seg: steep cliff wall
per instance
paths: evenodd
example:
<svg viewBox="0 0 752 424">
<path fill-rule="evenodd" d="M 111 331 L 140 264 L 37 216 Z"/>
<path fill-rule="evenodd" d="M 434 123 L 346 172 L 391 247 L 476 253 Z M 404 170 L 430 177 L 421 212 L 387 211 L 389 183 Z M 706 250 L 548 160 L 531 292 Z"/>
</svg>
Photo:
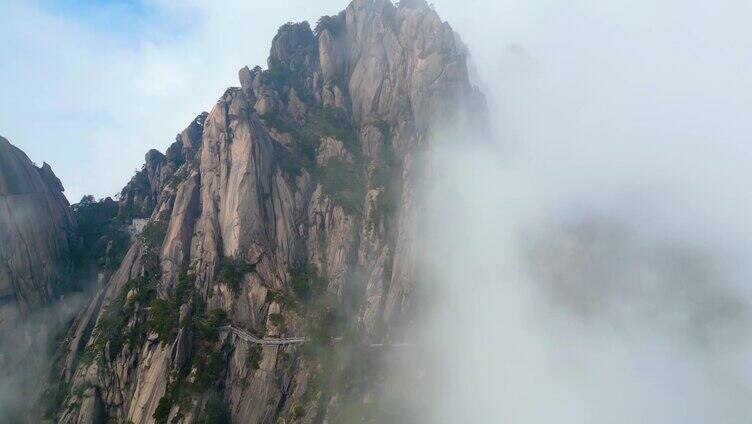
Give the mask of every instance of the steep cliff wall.
<svg viewBox="0 0 752 424">
<path fill-rule="evenodd" d="M 69 243 L 75 226 L 60 182 L 46 163 L 40 168 L 36 167 L 22 151 L 0 136 L 0 327 L 31 311 L 37 306 L 48 303 L 65 290 L 70 281 L 71 264 Z"/>
<path fill-rule="evenodd" d="M 241 87 L 228 89 L 211 112 L 192 123 L 166 155 L 150 153 L 144 173 L 133 180 L 121 198 L 125 210 L 150 215 L 150 221 L 109 282 L 75 321 L 63 350 L 59 410 L 50 412 L 62 423 L 127 422 L 348 422 L 349 414 L 376 417 L 379 355 L 368 344 L 398 339 L 398 320 L 409 306 L 410 293 L 417 276 L 416 255 L 420 210 L 414 183 L 424 176 L 418 157 L 436 126 L 467 112 L 482 114 L 482 99 L 469 83 L 464 49 L 453 32 L 424 1 L 402 1 L 398 7 L 386 0 L 356 0 L 337 16 L 324 17 L 313 31 L 307 23 L 283 25 L 273 42 L 267 70 L 242 68 L 239 74 Z M 303 335 L 309 340 L 303 345 L 256 345 L 223 328 L 228 325 L 268 340 Z"/>
</svg>

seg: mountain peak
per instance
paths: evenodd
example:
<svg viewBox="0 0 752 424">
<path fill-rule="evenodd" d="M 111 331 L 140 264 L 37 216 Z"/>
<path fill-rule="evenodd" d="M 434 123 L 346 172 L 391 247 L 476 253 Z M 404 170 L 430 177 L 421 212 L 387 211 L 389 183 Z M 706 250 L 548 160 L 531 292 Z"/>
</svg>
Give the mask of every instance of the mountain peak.
<svg viewBox="0 0 752 424">
<path fill-rule="evenodd" d="M 338 354 L 330 340 L 348 332 L 358 335 L 359 343 L 397 339 L 400 332 L 400 317 L 407 312 L 416 275 L 416 222 L 422 213 L 414 184 L 429 177 L 419 164 L 422 149 L 431 143 L 431 131 L 453 123 L 470 106 L 483 105 L 468 78 L 465 51 L 448 25 L 423 1 L 356 0 L 338 15 L 322 17 L 313 30 L 307 22 L 284 24 L 273 39 L 266 69 L 245 66 L 239 70 L 240 88 L 229 88 L 209 113 L 192 122 L 165 154 L 149 151 L 144 165 L 119 196 L 119 215 L 141 231 L 100 295 L 77 319 L 81 323 L 68 338 L 89 349 L 83 362 L 79 348 L 70 348 L 61 377 L 75 392 L 61 409 L 59 423 L 91 422 L 94 409 L 119 422 L 164 422 L 181 415 L 187 423 L 206 419 L 208 404 L 215 404 L 235 422 L 293 422 L 306 415 L 311 420 L 335 420 L 342 412 L 336 397 L 348 392 L 367 397 L 378 390 L 371 375 L 345 379 L 335 374 L 356 364 L 341 363 L 336 369 L 325 369 L 323 356 L 304 357 L 292 345 L 273 350 L 247 344 L 237 333 L 273 340 L 305 340 L 319 333 L 327 336 L 312 347 L 326 357 Z M 315 387 L 322 378 L 345 381 L 342 387 Z M 238 331 L 218 333 L 218 328 L 234 328 Z M 166 376 L 155 381 L 146 375 Z"/>
</svg>

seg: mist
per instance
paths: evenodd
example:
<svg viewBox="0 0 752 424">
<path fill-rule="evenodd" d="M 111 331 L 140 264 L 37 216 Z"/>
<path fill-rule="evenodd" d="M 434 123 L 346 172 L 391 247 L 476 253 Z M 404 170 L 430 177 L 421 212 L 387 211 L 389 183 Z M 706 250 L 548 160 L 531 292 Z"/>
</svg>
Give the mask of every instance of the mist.
<svg viewBox="0 0 752 424">
<path fill-rule="evenodd" d="M 60 354 L 60 343 L 73 319 L 90 296 L 90 293 L 77 293 L 63 297 L 51 304 L 42 307 L 11 323 L 6 322 L 0 335 L 0 422 L 7 423 L 38 422 L 46 411 L 46 408 L 62 400 L 49 397 L 51 393 L 43 394 L 48 387 L 48 383 L 56 383 L 58 379 L 53 373 L 55 362 Z"/>
<path fill-rule="evenodd" d="M 752 235 L 748 221 L 752 208 L 749 192 L 752 123 L 746 118 L 752 104 L 750 31 L 739 19 L 751 6 L 729 1 L 711 5 L 692 2 L 576 2 L 564 4 L 545 2 L 486 2 L 468 9 L 465 21 L 456 12 L 451 23 L 469 45 L 476 81 L 487 96 L 495 138 L 479 140 L 471 131 L 438 130 L 428 159 L 435 177 L 422 189 L 429 214 L 423 259 L 425 271 L 418 292 L 430 295 L 430 306 L 412 332 L 421 342 L 414 359 L 396 372 L 395 385 L 402 383 L 406 370 L 421 368 L 407 398 L 421 422 L 570 423 L 741 423 L 751 418 L 752 372 L 750 334 L 750 250 Z"/>
</svg>

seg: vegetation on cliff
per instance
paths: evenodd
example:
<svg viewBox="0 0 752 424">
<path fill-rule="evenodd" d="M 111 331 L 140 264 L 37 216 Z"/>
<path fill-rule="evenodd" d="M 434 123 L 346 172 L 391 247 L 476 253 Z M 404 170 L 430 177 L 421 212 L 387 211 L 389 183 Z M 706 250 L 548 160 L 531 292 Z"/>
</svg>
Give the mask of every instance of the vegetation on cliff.
<svg viewBox="0 0 752 424">
<path fill-rule="evenodd" d="M 396 217 L 417 215 L 413 183 L 419 178 L 415 155 L 426 144 L 429 124 L 436 111 L 453 102 L 456 92 L 474 93 L 466 79 L 463 54 L 457 48 L 452 31 L 424 4 L 397 7 L 388 2 L 365 2 L 336 16 L 321 18 L 313 32 L 307 23 L 283 25 L 272 45 L 268 70 L 242 68 L 239 88 L 228 89 L 211 112 L 184 132 L 165 154 L 150 150 L 144 167 L 122 193 L 118 206 L 119 218 L 152 216 L 130 253 L 106 287 L 110 301 L 91 305 L 87 323 L 98 320 L 91 336 L 78 332 L 89 343 L 82 360 L 67 367 L 73 391 L 60 414 L 62 424 L 76 423 L 97 404 L 111 419 L 166 422 L 175 418 L 198 422 L 354 422 L 372 422 L 381 417 L 378 385 L 383 377 L 378 343 L 393 337 L 395 319 L 404 307 L 414 278 L 412 222 Z M 302 346 L 255 345 L 239 335 L 247 333 L 259 338 L 305 341 Z M 141 384 L 145 374 L 164 373 L 158 384 Z M 389 42 L 401 48 L 384 53 L 382 46 Z M 404 66 L 426 58 L 423 69 Z M 80 391 L 89 381 L 97 388 L 87 394 Z"/>
</svg>

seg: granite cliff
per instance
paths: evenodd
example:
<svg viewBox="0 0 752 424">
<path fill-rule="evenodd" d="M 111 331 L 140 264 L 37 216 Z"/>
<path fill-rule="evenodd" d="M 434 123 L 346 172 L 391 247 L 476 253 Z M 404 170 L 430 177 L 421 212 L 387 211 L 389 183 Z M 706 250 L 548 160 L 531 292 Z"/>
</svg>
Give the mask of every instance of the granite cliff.
<svg viewBox="0 0 752 424">
<path fill-rule="evenodd" d="M 75 224 L 63 191 L 63 186 L 47 163 L 37 168 L 26 155 L 4 138 L 0 137 L 0 329 L 25 316 L 40 306 L 48 304 L 65 292 L 70 285 L 72 268 L 70 243 L 73 239 Z"/>
<path fill-rule="evenodd" d="M 149 218 L 114 273 L 75 320 L 62 346 L 52 389 L 56 402 L 47 417 L 61 423 L 99 423 L 234 422 L 243 423 L 314 422 L 352 422 L 353 416 L 372 421 L 386 420 L 379 409 L 380 354 L 367 346 L 399 340 L 402 318 L 409 314 L 411 294 L 418 275 L 417 255 L 421 210 L 415 182 L 428 175 L 420 153 L 430 147 L 430 137 L 439 126 L 466 117 L 483 118 L 483 98 L 469 82 L 465 48 L 453 31 L 424 1 L 356 0 L 338 15 L 322 18 L 313 30 L 307 22 L 284 24 L 273 41 L 267 69 L 245 67 L 239 71 L 240 87 L 228 89 L 209 113 L 200 114 L 165 153 L 149 151 L 144 168 L 124 189 L 117 204 L 121 218 Z M 305 345 L 257 345 L 226 329 L 230 326 L 262 339 L 307 338 Z"/>
</svg>

